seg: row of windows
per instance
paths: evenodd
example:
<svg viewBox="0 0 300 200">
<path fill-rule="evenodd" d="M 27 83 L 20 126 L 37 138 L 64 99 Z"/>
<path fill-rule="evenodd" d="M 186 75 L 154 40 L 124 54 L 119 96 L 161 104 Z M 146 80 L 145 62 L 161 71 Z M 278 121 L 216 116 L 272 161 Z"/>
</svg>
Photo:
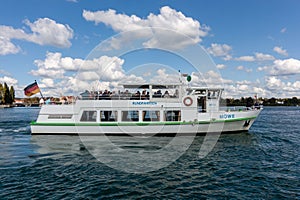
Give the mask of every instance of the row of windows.
<svg viewBox="0 0 300 200">
<path fill-rule="evenodd" d="M 138 110 L 132 110 L 128 111 L 119 111 L 120 112 L 121 121 L 126 122 L 135 122 L 139 121 L 139 117 L 141 113 L 142 116 L 142 121 L 161 121 L 160 118 L 161 118 L 160 111 L 143 111 L 139 112 Z M 103 122 L 111 122 L 118 121 L 118 111 L 104 111 L 100 111 L 100 121 Z M 181 121 L 181 114 L 180 110 L 167 110 L 169 111 L 164 111 L 163 120 L 164 121 Z M 96 122 L 97 120 L 97 111 L 93 110 L 89 110 L 91 111 L 83 111 L 81 116 L 80 121 L 85 122 Z"/>
</svg>

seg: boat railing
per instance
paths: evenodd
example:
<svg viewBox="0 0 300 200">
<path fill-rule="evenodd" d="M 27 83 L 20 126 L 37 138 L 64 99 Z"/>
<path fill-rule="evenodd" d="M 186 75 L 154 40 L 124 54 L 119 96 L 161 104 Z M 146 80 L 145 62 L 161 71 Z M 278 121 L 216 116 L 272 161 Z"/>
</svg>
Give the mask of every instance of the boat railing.
<svg viewBox="0 0 300 200">
<path fill-rule="evenodd" d="M 83 100 L 150 100 L 150 96 L 136 95 L 125 95 L 119 94 L 121 95 L 115 94 L 117 95 L 107 96 L 83 96 L 78 98 L 78 99 Z M 167 96 L 163 95 L 152 95 L 151 97 L 152 101 L 154 99 L 178 99 L 178 96 L 172 95 Z"/>
</svg>

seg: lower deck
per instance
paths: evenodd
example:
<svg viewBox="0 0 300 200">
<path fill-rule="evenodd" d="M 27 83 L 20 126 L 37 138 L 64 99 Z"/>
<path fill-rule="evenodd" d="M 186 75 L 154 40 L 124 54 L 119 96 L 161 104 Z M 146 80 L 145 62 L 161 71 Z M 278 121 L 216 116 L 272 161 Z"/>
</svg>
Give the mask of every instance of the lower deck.
<svg viewBox="0 0 300 200">
<path fill-rule="evenodd" d="M 188 135 L 209 133 L 218 132 L 227 132 L 246 131 L 250 128 L 254 121 L 256 117 L 249 117 L 247 118 L 243 118 L 228 120 L 200 121 L 196 122 L 148 122 L 142 123 L 138 122 L 134 123 L 120 123 L 116 122 L 112 123 L 66 123 L 32 122 L 31 127 L 32 134 L 55 134 L 78 135 L 146 135 L 170 135 L 170 136 L 178 134 Z"/>
</svg>

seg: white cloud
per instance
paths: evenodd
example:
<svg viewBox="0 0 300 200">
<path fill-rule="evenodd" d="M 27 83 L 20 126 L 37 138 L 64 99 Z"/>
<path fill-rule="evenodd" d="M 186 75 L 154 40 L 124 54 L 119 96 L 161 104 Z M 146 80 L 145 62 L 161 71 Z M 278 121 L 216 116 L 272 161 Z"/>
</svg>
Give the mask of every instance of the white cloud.
<svg viewBox="0 0 300 200">
<path fill-rule="evenodd" d="M 8 86 L 14 86 L 18 84 L 18 80 L 17 80 L 14 78 L 7 76 L 3 76 L 5 77 L 0 77 L 0 83 L 4 84 L 3 83 L 5 82 Z"/>
<path fill-rule="evenodd" d="M 37 70 L 31 70 L 30 74 L 36 76 L 40 76 L 46 78 L 60 79 L 64 78 L 66 71 L 72 72 L 73 70 L 74 73 L 78 72 L 78 79 L 85 80 L 89 81 L 93 80 L 112 81 L 122 79 L 125 75 L 122 65 L 124 64 L 124 60 L 117 57 L 113 57 L 103 56 L 90 60 L 85 60 L 77 58 L 74 59 L 70 57 L 62 57 L 62 54 L 57 52 L 55 53 L 51 52 L 47 52 L 45 60 L 35 60 L 34 63 L 38 68 Z"/>
<path fill-rule="evenodd" d="M 235 58 L 235 60 L 240 61 L 250 62 L 261 61 L 266 61 L 275 60 L 275 57 L 269 54 L 266 54 L 257 52 L 253 55 L 255 56 L 243 56 Z"/>
<path fill-rule="evenodd" d="M 92 60 L 85 60 L 80 67 L 80 71 L 91 71 L 95 72 L 98 76 L 98 80 L 99 79 L 103 81 L 112 81 L 119 80 L 125 77 L 125 73 L 122 66 L 124 64 L 124 60 L 117 57 L 115 57 L 101 56 L 100 58 L 96 58 Z M 96 75 L 92 77 L 96 78 Z"/>
<path fill-rule="evenodd" d="M 33 33 L 28 35 L 26 38 L 26 40 L 42 45 L 49 45 L 63 48 L 71 46 L 71 42 L 69 40 L 73 38 L 73 30 L 67 25 L 60 24 L 55 22 L 54 20 L 47 18 L 39 18 L 39 19 L 32 23 L 28 20 L 25 20 L 25 24 L 28 25 Z"/>
<path fill-rule="evenodd" d="M 271 76 L 272 77 L 267 77 L 265 81 L 266 81 L 266 85 L 267 89 L 271 91 L 273 96 L 291 96 L 298 96 L 299 98 L 300 88 L 300 81 L 290 82 L 291 81 L 285 82 L 283 81 L 277 77 Z"/>
<path fill-rule="evenodd" d="M 214 87 L 224 87 L 224 85 L 229 84 L 233 84 L 233 81 L 228 79 L 224 79 L 221 75 L 221 74 L 216 72 L 216 71 L 211 70 L 204 73 L 199 73 L 193 72 L 191 75 L 192 78 L 191 83 L 193 86 Z"/>
<path fill-rule="evenodd" d="M 265 71 L 269 69 L 269 67 L 267 66 L 263 66 L 265 67 L 259 67 L 258 66 L 257 71 L 261 72 L 259 71 Z"/>
<path fill-rule="evenodd" d="M 251 56 L 240 56 L 242 57 L 235 58 L 235 60 L 240 61 L 252 62 L 255 61 L 255 57 Z"/>
<path fill-rule="evenodd" d="M 288 56 L 287 50 L 286 50 L 281 47 L 276 46 L 273 48 L 273 52 L 274 51 L 279 54 L 284 56 Z"/>
<path fill-rule="evenodd" d="M 238 84 L 237 89 L 242 92 L 245 91 L 249 91 L 249 86 L 244 84 L 240 85 L 239 86 Z"/>
<path fill-rule="evenodd" d="M 240 71 L 246 71 L 248 73 L 252 72 L 252 69 L 251 68 L 247 68 L 241 65 L 239 66 L 237 66 L 236 69 Z"/>
<path fill-rule="evenodd" d="M 44 68 L 40 68 L 37 70 L 31 70 L 29 73 L 34 76 L 41 76 L 39 77 L 49 78 L 60 79 L 64 78 L 64 75 L 65 71 L 61 69 L 60 70 L 56 69 L 48 69 Z"/>
<path fill-rule="evenodd" d="M 84 72 L 79 72 L 76 77 L 77 78 L 80 80 L 89 81 L 95 81 L 100 79 L 99 75 L 96 72 L 92 71 L 82 71 Z"/>
<path fill-rule="evenodd" d="M 226 44 L 218 44 L 214 43 L 210 45 L 212 46 L 208 48 L 207 49 L 208 53 L 209 53 L 215 56 L 220 57 L 224 57 L 225 60 L 230 60 L 232 56 L 230 55 L 232 48 L 232 47 Z"/>
<path fill-rule="evenodd" d="M 70 71 L 75 71 L 79 70 L 80 66 L 83 64 L 84 60 L 80 59 L 74 59 L 70 57 L 62 57 L 62 54 L 58 52 L 55 53 L 51 52 L 47 52 L 46 55 L 46 59 L 44 60 L 35 60 L 34 63 L 38 68 L 53 69 L 63 70 Z"/>
<path fill-rule="evenodd" d="M 272 66 L 268 66 L 260 67 L 257 69 L 260 71 L 266 71 L 271 75 L 281 76 L 286 75 L 291 75 L 300 74 L 300 60 L 295 59 L 293 58 L 289 58 L 291 59 L 280 60 L 276 60 L 274 61 Z"/>
<path fill-rule="evenodd" d="M 71 45 L 70 39 L 74 38 L 73 37 L 73 30 L 69 26 L 58 23 L 51 19 L 47 18 L 40 18 L 32 23 L 28 20 L 24 20 L 25 25 L 29 27 L 32 33 L 27 33 L 22 29 L 16 29 L 10 26 L 6 26 L 2 25 L 0 27 L 0 55 L 15 54 L 17 53 L 22 49 L 14 44 L 13 44 L 12 40 L 23 40 L 41 45 L 48 45 L 63 48 L 70 47 Z"/>
<path fill-rule="evenodd" d="M 275 57 L 271 55 L 267 54 L 259 53 L 255 53 L 255 57 L 257 61 L 262 61 L 275 60 Z"/>
<path fill-rule="evenodd" d="M 4 70 L 0 69 L 0 74 L 8 76 L 12 75 L 10 73 Z"/>
<path fill-rule="evenodd" d="M 226 65 L 222 64 L 218 64 L 216 65 L 217 69 L 225 69 L 226 67 Z"/>
<path fill-rule="evenodd" d="M 34 63 L 38 69 L 30 70 L 30 74 L 43 78 L 39 82 L 40 87 L 46 90 L 45 95 L 53 96 L 63 94 L 65 95 L 76 92 L 80 92 L 87 90 L 99 89 L 103 86 L 111 88 L 118 86 L 118 82 L 143 80 L 143 79 L 134 75 L 126 75 L 123 69 L 124 60 L 117 57 L 113 57 L 103 56 L 89 60 L 84 60 L 79 58 L 63 57 L 61 53 L 47 52 L 46 56 L 44 60 L 35 60 Z"/>
<path fill-rule="evenodd" d="M 236 84 L 243 85 L 249 85 L 253 82 L 251 82 L 247 80 L 242 80 L 244 81 L 236 81 Z"/>
<path fill-rule="evenodd" d="M 55 84 L 53 79 L 49 78 L 44 78 L 40 81 L 42 82 L 39 82 L 39 87 L 42 88 L 55 88 Z"/>
<path fill-rule="evenodd" d="M 114 31 L 123 33 L 121 40 L 128 40 L 145 39 L 147 40 L 143 43 L 145 47 L 163 47 L 167 46 L 169 48 L 178 49 L 201 42 L 203 37 L 207 36 L 208 32 L 210 28 L 204 25 L 200 25 L 198 21 L 186 16 L 182 13 L 175 10 L 167 6 L 160 8 L 160 13 L 157 15 L 150 13 L 145 20 L 135 15 L 118 14 L 115 10 L 110 9 L 106 11 L 98 11 L 94 12 L 85 10 L 83 12 L 83 17 L 88 21 L 93 21 L 97 24 L 102 23 L 111 27 Z M 118 40 L 114 40 L 112 46 L 119 49 L 119 45 L 123 43 Z M 123 32 L 135 30 L 140 30 L 137 32 L 131 32 L 127 35 Z M 170 30 L 175 32 L 170 34 Z"/>
<path fill-rule="evenodd" d="M 10 42 L 11 41 L 7 39 L 2 36 L 0 36 L 0 55 L 15 54 L 19 52 L 20 51 L 20 47 L 15 45 L 14 44 Z"/>
<path fill-rule="evenodd" d="M 155 77 L 151 77 L 150 82 L 153 83 L 177 83 L 179 81 L 179 77 L 177 73 L 173 73 L 167 72 L 165 68 L 162 68 L 157 70 L 155 75 L 153 76 Z"/>
<path fill-rule="evenodd" d="M 244 70 L 244 66 L 237 66 L 236 69 L 239 70 Z"/>
<path fill-rule="evenodd" d="M 281 33 L 285 33 L 287 30 L 287 28 L 285 27 L 280 30 Z"/>
</svg>

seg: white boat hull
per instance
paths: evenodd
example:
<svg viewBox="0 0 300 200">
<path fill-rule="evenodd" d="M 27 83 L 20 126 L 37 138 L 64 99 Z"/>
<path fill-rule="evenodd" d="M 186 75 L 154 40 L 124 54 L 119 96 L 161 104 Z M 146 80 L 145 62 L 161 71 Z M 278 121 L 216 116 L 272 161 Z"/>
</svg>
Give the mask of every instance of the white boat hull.
<svg viewBox="0 0 300 200">
<path fill-rule="evenodd" d="M 61 134 L 70 135 L 171 135 L 169 136 L 178 134 L 183 135 L 190 135 L 197 134 L 233 132 L 246 131 L 250 128 L 254 121 L 254 118 L 245 119 L 239 119 L 228 121 L 207 122 L 207 121 L 191 123 L 193 122 L 186 123 L 182 122 L 174 123 L 164 123 L 166 124 L 158 123 L 135 123 L 131 124 L 115 123 L 107 124 L 103 125 L 95 123 L 94 124 L 72 123 L 68 124 L 62 123 L 48 124 L 41 124 L 37 123 L 31 125 L 31 130 L 32 134 L 53 134 L 57 135 Z"/>
</svg>

